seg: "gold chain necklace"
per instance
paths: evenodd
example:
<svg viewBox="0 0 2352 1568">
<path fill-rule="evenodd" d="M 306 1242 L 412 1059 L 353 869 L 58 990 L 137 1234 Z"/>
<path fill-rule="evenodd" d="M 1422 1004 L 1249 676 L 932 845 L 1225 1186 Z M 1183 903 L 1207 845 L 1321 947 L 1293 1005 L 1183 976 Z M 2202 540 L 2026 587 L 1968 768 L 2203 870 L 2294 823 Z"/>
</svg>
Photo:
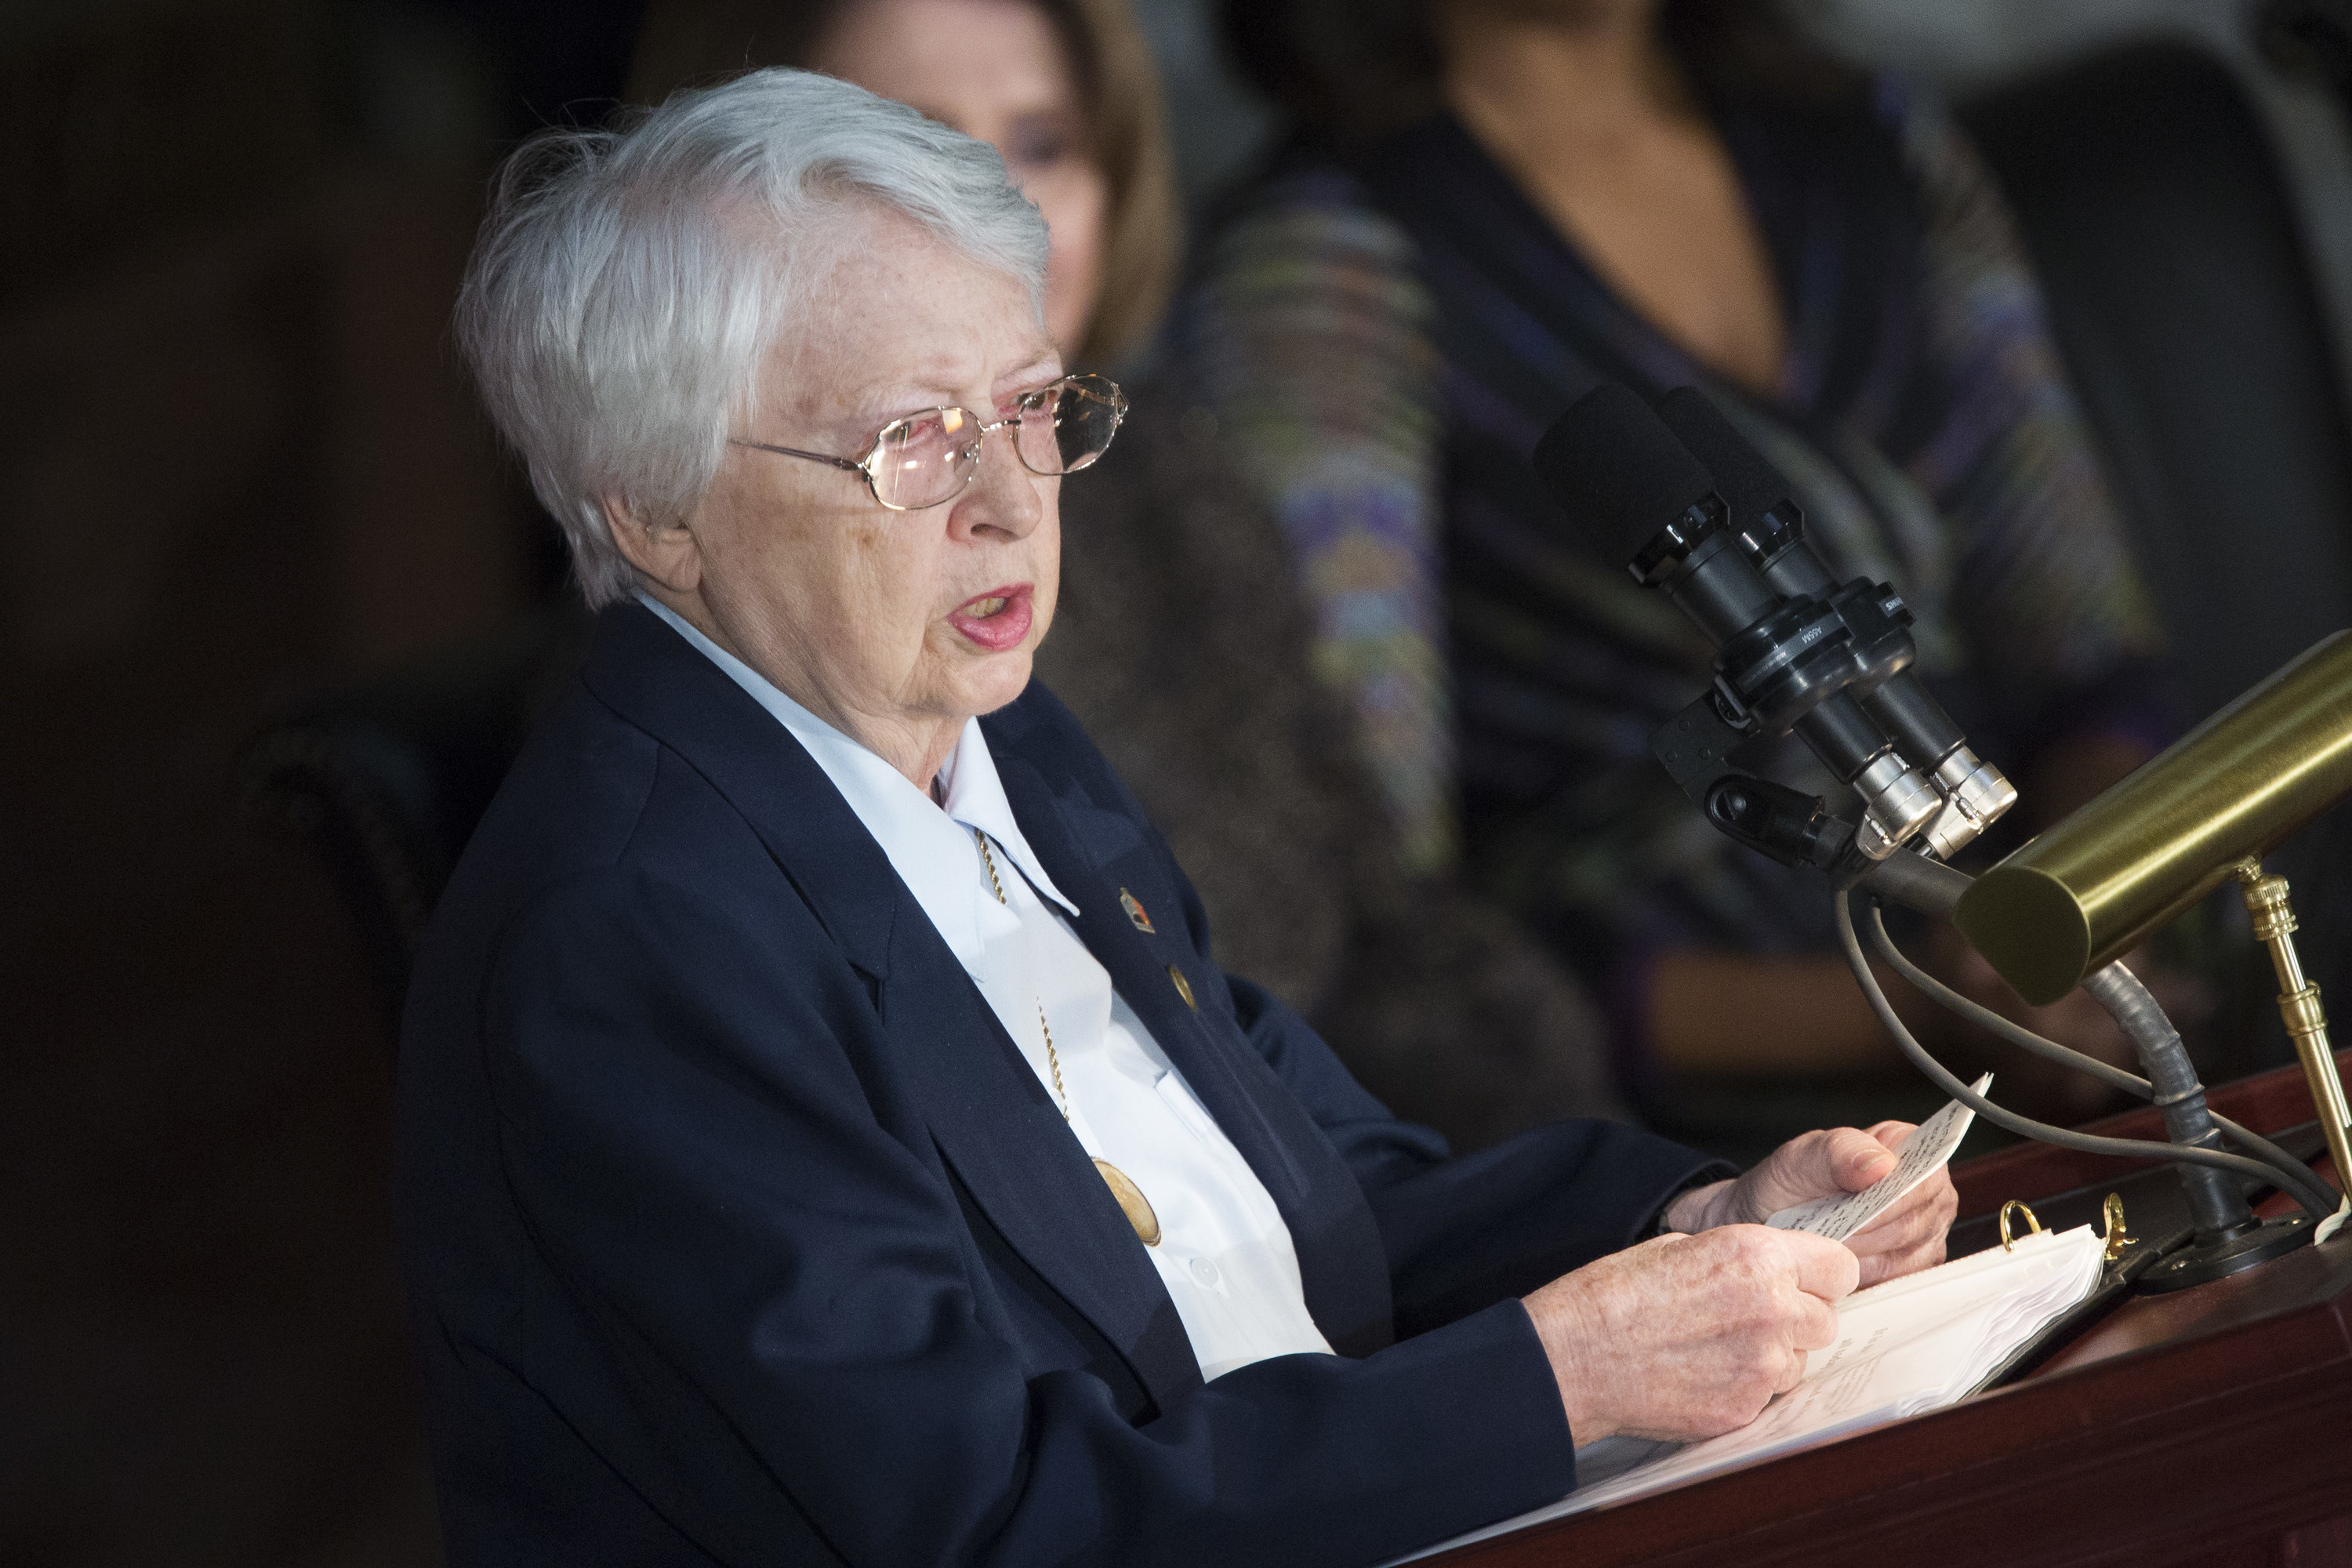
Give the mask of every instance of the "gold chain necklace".
<svg viewBox="0 0 2352 1568">
<path fill-rule="evenodd" d="M 1140 1240 L 1148 1247 L 1157 1247 L 1163 1234 L 1155 1212 L 1139 1186 L 1113 1163 L 1097 1157 L 1092 1162 Z M 1037 1006 L 1041 1032 L 1047 1051 L 1053 1088 L 1066 1125 L 1071 1123 L 1069 1101 L 1058 1064 L 1058 1055 L 1040 998 Z M 993 892 L 1001 906 L 1009 904 L 989 847 L 988 836 L 977 829 L 973 830 Z"/>
</svg>

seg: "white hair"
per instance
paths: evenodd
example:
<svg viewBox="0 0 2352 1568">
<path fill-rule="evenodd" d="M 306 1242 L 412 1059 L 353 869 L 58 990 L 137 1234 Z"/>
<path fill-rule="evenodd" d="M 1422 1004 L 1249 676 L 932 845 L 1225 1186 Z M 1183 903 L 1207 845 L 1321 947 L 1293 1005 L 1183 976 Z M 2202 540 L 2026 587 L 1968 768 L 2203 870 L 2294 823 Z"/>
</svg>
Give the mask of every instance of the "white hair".
<svg viewBox="0 0 2352 1568">
<path fill-rule="evenodd" d="M 499 428 L 526 460 L 535 490 L 564 531 L 578 580 L 592 607 L 626 597 L 637 577 L 615 547 L 601 496 L 616 496 L 642 516 L 667 522 L 689 514 L 717 473 L 732 417 L 749 417 L 758 363 L 806 314 L 813 294 L 879 205 L 903 214 L 955 250 L 1024 281 L 1041 309 L 1047 231 L 1036 209 L 1009 186 L 1000 156 L 988 145 L 848 83 L 798 70 L 761 69 L 709 89 L 681 91 L 621 130 L 543 132 L 502 166 L 457 307 L 457 335 Z"/>
</svg>

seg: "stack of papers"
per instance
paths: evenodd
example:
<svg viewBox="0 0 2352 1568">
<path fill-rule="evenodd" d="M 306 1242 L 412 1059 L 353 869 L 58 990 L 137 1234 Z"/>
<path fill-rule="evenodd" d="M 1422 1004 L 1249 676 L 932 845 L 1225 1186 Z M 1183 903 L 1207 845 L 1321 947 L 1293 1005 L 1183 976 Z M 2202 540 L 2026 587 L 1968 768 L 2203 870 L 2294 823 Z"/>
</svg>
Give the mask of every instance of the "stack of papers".
<svg viewBox="0 0 2352 1568">
<path fill-rule="evenodd" d="M 1428 1549 L 1434 1552 L 1633 1498 L 1946 1406 L 1971 1394 L 2043 1328 L 2090 1295 L 2102 1274 L 2105 1243 L 2087 1225 L 2063 1232 L 2031 1232 L 2010 1250 L 1993 1249 L 1856 1292 L 1840 1304 L 1838 1340 L 1809 1359 L 1806 1377 L 1740 1430 L 1684 1447 L 1613 1438 L 1579 1450 L 1580 1489 L 1555 1504 Z"/>
</svg>

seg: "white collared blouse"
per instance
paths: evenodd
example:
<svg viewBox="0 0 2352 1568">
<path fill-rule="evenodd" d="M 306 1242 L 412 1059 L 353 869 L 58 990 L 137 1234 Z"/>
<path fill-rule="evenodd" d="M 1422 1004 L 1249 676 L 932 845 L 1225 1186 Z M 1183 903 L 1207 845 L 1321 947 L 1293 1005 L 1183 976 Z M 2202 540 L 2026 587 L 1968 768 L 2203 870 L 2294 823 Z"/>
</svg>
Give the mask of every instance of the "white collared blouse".
<svg viewBox="0 0 2352 1568">
<path fill-rule="evenodd" d="M 877 754 L 814 715 L 659 602 L 641 593 L 643 602 L 749 693 L 792 734 L 839 790 L 1003 1025 L 1089 1157 L 1114 1164 L 1144 1194 L 1162 1233 L 1148 1252 L 1186 1329 L 1205 1381 L 1270 1356 L 1331 1350 L 1307 1310 L 1292 1238 L 1271 1196 L 1067 922 L 1079 912 L 1046 875 L 1016 823 L 977 719 L 970 721 L 940 773 L 937 802 Z M 995 878 L 975 834 L 988 837 Z"/>
</svg>

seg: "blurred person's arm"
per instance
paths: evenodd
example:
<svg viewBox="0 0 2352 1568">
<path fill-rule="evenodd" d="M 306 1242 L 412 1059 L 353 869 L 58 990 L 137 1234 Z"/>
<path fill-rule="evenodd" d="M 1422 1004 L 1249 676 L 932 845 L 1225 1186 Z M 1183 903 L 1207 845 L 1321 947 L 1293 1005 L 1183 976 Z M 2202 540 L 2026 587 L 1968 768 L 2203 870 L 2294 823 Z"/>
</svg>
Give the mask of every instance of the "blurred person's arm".
<svg viewBox="0 0 2352 1568">
<path fill-rule="evenodd" d="M 1716 951 L 1689 950 L 1662 953 L 1652 961 L 1647 1008 L 1648 1043 L 1659 1064 L 1673 1073 L 1713 1077 L 1789 1075 L 1829 1077 L 1889 1069 L 1897 1059 L 1894 1046 L 1864 999 L 1843 959 L 1811 955 L 1756 956 Z"/>
<path fill-rule="evenodd" d="M 1650 1050 L 1668 1073 L 1704 1079 L 1784 1076 L 1827 1079 L 1908 1069 L 1843 958 L 1803 955 L 1760 957 L 1706 951 L 1664 953 L 1653 962 L 1648 1017 Z M 1957 1048 L 1997 1070 L 2000 1102 L 2027 1114 L 2072 1122 L 2107 1110 L 2115 1094 L 2095 1079 L 2000 1043 L 1928 1001 L 1884 967 L 1874 965 L 1880 983 L 1907 1026 L 1938 1057 Z M 2127 1037 L 2093 998 L 2079 990 L 2045 1008 L 2027 1005 L 1950 928 L 1938 926 L 1927 941 L 1913 944 L 1912 957 L 1960 993 L 2049 1038 L 2116 1066 L 2134 1068 L 2137 1054 Z M 2177 1016 L 2191 1016 L 2203 1001 L 2193 989 L 2132 960 Z"/>
<path fill-rule="evenodd" d="M 1456 855 L 1452 717 L 1444 638 L 1440 480 L 1443 416 L 1429 330 L 1432 312 L 1413 242 L 1343 176 L 1328 171 L 1273 180 L 1256 207 L 1225 230 L 1209 248 L 1206 276 L 1180 309 L 1171 331 L 1180 377 L 1213 418 L 1214 440 L 1276 514 L 1312 613 L 1314 668 L 1359 714 L 1366 761 L 1394 823 L 1406 869 L 1419 875 L 1449 868 Z"/>
</svg>

